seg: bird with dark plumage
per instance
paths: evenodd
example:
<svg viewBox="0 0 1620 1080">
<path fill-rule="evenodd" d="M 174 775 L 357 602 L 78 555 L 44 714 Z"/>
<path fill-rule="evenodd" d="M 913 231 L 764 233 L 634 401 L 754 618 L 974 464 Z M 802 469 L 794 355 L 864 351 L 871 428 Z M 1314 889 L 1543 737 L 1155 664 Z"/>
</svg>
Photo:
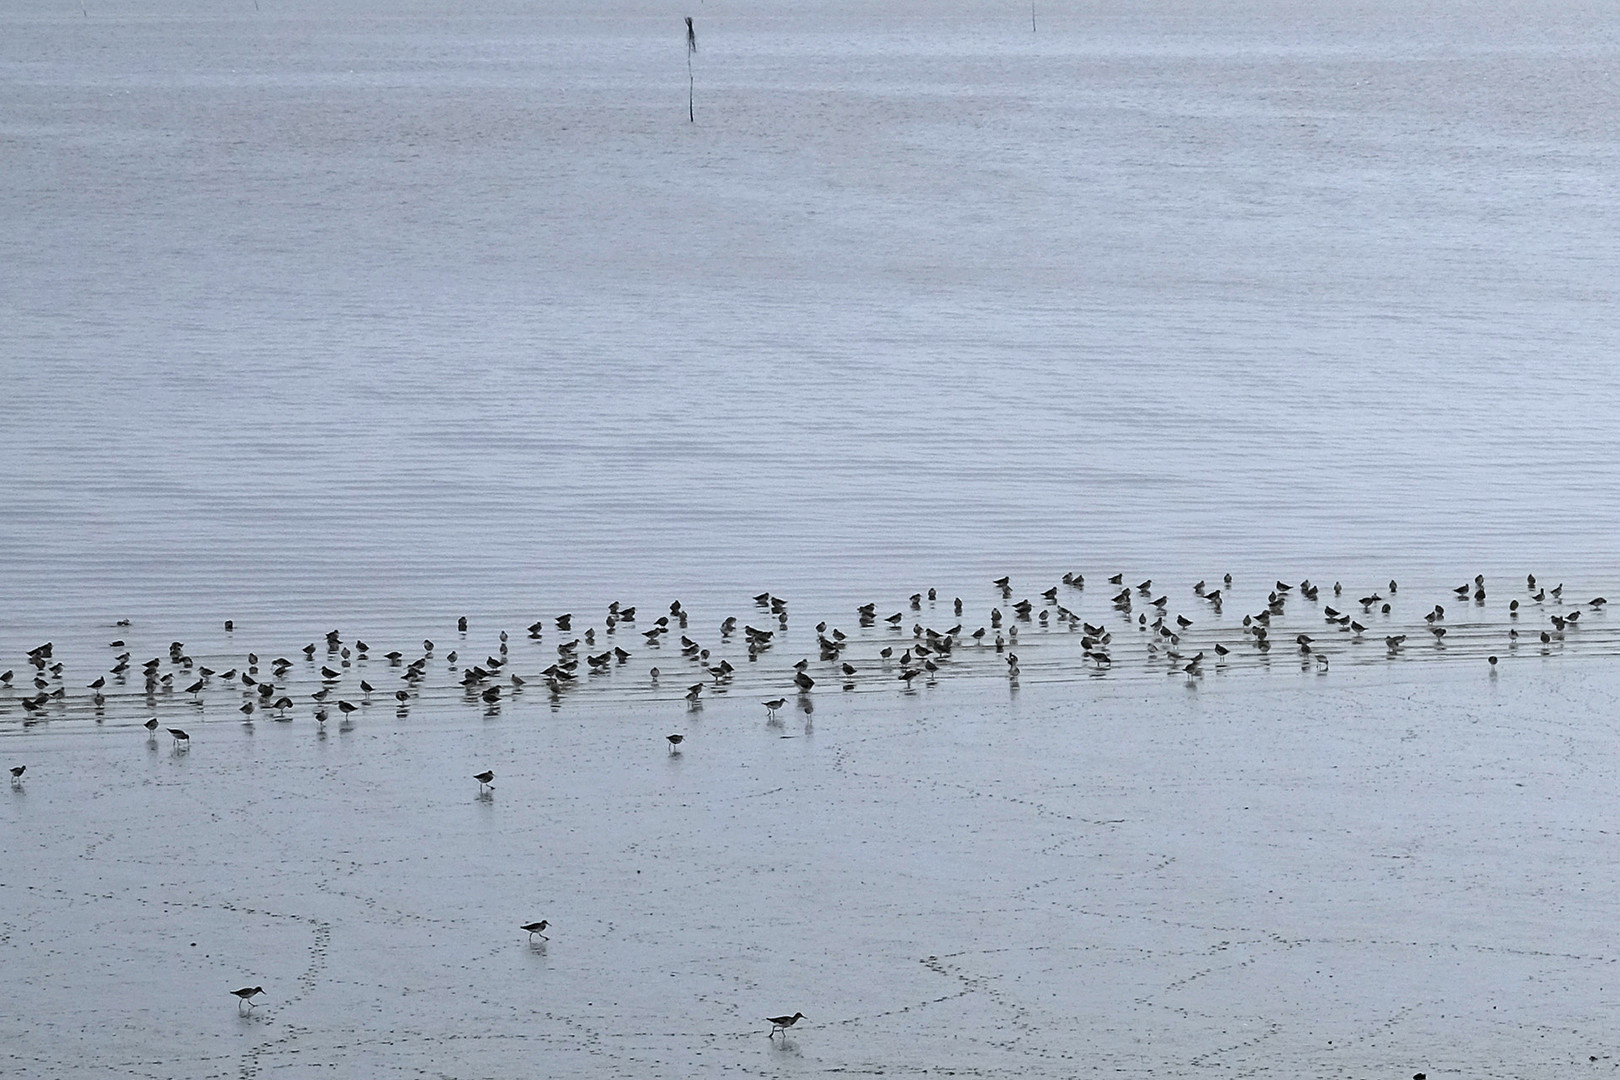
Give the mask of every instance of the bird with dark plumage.
<svg viewBox="0 0 1620 1080">
<path fill-rule="evenodd" d="M 549 924 L 547 920 L 540 920 L 540 921 L 522 925 L 520 929 L 528 932 L 531 940 L 537 935 L 544 940 L 550 940 L 544 933 Z"/>
<path fill-rule="evenodd" d="M 801 1011 L 796 1014 L 765 1018 L 773 1025 L 769 1035 L 773 1036 L 779 1032 L 785 1033 L 786 1030 L 796 1024 L 799 1020 L 805 1018 Z"/>
<path fill-rule="evenodd" d="M 670 734 L 665 737 L 669 744 L 669 749 L 672 754 L 679 753 L 678 747 L 684 740 L 684 735 L 680 734 Z"/>
<path fill-rule="evenodd" d="M 481 792 L 487 788 L 492 789 L 492 782 L 495 776 L 493 772 L 487 770 L 473 776 L 475 780 L 479 781 Z"/>
</svg>

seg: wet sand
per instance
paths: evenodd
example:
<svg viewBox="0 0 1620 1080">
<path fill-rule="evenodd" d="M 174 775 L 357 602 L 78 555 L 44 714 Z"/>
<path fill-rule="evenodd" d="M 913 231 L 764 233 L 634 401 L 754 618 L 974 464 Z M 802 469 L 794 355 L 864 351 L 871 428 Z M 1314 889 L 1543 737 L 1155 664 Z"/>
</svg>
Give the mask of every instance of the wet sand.
<svg viewBox="0 0 1620 1080">
<path fill-rule="evenodd" d="M 946 694 L 828 695 L 770 725 L 752 698 L 717 699 L 696 714 L 670 703 L 512 701 L 490 718 L 452 703 L 314 726 L 210 720 L 193 727 L 189 752 L 129 725 L 50 725 L 0 740 L 4 753 L 30 765 L 20 789 L 0 793 L 6 843 L 0 1061 L 7 1076 L 636 1076 L 845 1074 L 1023 1076 L 1124 1075 L 1523 1076 L 1612 1066 L 1607 1015 L 1615 959 L 1608 913 L 1616 882 L 1613 704 L 1620 686 L 1604 659 L 1547 658 L 1492 678 L 1476 664 L 1279 673 L 1188 686 L 1173 680 L 961 686 Z M 802 1010 L 808 1018 L 784 1038 L 769 1039 L 763 1017 Z M 244 1017 L 227 991 L 261 983 L 267 995 Z M 548 918 L 550 942 L 530 942 L 518 924 Z M 663 737 L 676 730 L 688 737 L 674 756 Z M 471 774 L 497 773 L 486 795 Z"/>
</svg>

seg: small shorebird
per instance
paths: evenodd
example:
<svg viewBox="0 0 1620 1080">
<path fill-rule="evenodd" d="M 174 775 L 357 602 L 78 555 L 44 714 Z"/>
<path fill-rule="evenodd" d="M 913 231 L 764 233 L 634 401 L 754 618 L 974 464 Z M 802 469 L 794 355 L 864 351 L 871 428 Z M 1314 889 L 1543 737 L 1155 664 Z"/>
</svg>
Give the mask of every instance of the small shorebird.
<svg viewBox="0 0 1620 1080">
<path fill-rule="evenodd" d="M 492 782 L 495 776 L 493 772 L 487 770 L 478 774 L 475 774 L 473 778 L 479 782 L 481 792 L 486 788 L 492 788 Z"/>
<path fill-rule="evenodd" d="M 684 735 L 680 734 L 670 734 L 666 736 L 671 754 L 678 753 L 679 744 L 684 741 Z"/>
<path fill-rule="evenodd" d="M 785 705 L 787 700 L 786 698 L 778 698 L 761 703 L 766 707 L 769 717 L 774 717 L 777 711 Z"/>
<path fill-rule="evenodd" d="M 155 734 L 155 731 L 159 725 L 158 719 L 154 716 L 144 722 L 143 727 L 149 732 Z"/>
<path fill-rule="evenodd" d="M 11 783 L 14 787 L 20 785 L 21 779 L 25 772 L 27 767 L 26 765 L 21 765 L 10 768 Z"/>
<path fill-rule="evenodd" d="M 229 992 L 239 999 L 239 1009 L 244 1005 L 251 1009 L 255 1003 L 250 999 L 264 993 L 262 986 L 253 986 L 239 989 Z"/>
<path fill-rule="evenodd" d="M 549 924 L 547 920 L 540 920 L 540 921 L 522 925 L 520 929 L 529 932 L 531 942 L 537 934 L 542 940 L 550 940 L 544 932 L 548 927 Z"/>
<path fill-rule="evenodd" d="M 177 746 L 183 744 L 189 749 L 189 735 L 181 729 L 167 728 Z"/>
<path fill-rule="evenodd" d="M 766 1018 L 772 1025 L 770 1035 L 774 1036 L 779 1031 L 785 1033 L 786 1029 L 792 1027 L 796 1022 L 804 1017 L 801 1011 L 792 1015 Z"/>
</svg>

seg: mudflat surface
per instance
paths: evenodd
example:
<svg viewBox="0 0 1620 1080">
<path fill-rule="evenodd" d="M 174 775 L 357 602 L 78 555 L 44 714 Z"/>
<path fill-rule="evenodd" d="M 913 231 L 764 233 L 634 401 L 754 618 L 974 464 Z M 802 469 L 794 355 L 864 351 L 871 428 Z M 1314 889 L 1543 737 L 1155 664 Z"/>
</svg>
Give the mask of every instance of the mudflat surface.
<svg viewBox="0 0 1620 1080">
<path fill-rule="evenodd" d="M 1616 881 L 1615 679 L 1604 658 L 1523 662 L 1494 678 L 1474 664 L 1136 681 L 960 686 L 942 694 L 820 695 L 810 715 L 790 704 L 773 724 L 753 699 L 717 699 L 696 713 L 670 702 L 509 700 L 497 716 L 423 703 L 403 719 L 380 707 L 326 725 L 210 719 L 192 726 L 189 751 L 124 719 L 8 730 L 0 749 L 30 766 L 20 787 L 3 792 L 0 1057 L 6 1076 L 628 1076 L 861 1074 L 1018 1076 L 1125 1075 L 1526 1076 L 1610 1069 Z M 785 1038 L 768 1039 L 762 1017 L 800 1010 L 808 1017 Z M 263 984 L 263 1002 L 243 1017 L 228 990 Z M 548 918 L 550 942 L 530 942 L 518 924 Z M 492 793 L 470 777 L 494 769 Z"/>
</svg>

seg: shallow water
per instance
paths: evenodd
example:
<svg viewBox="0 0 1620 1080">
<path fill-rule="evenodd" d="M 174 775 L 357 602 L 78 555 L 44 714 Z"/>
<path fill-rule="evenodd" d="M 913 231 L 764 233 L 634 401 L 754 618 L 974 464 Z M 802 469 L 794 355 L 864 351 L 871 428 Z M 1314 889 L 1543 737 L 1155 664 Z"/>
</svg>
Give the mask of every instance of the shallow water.
<svg viewBox="0 0 1620 1080">
<path fill-rule="evenodd" d="M 1616 556 L 1612 300 L 1616 270 L 1613 11 L 1368 8 L 1333 14 L 1282 6 L 1054 7 L 1036 35 L 1008 5 L 888 9 L 712 6 L 700 13 L 699 124 L 686 124 L 680 18 L 662 5 L 381 14 L 373 7 L 91 6 L 88 17 L 42 2 L 10 10 L 0 40 L 6 182 L 0 194 L 7 509 L 0 523 L 0 635 L 49 636 L 62 617 L 351 623 L 585 605 L 650 593 L 730 603 L 764 589 L 816 601 L 1099 562 L 1194 578 L 1233 569 L 1256 576 L 1602 572 Z"/>
</svg>

